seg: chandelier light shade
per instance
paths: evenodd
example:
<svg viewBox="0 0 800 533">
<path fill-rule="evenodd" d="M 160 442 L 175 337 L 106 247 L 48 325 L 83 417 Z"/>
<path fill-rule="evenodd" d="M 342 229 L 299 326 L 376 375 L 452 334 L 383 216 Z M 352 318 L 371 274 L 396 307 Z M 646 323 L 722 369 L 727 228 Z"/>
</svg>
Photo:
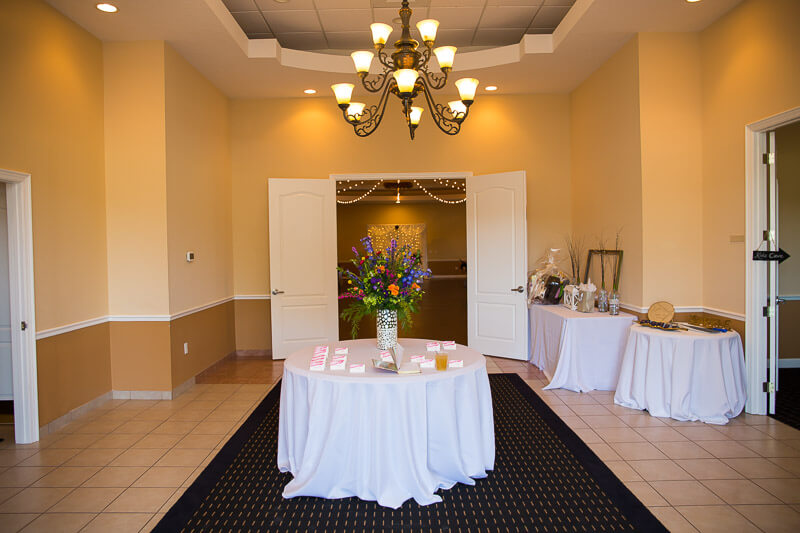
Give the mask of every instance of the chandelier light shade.
<svg viewBox="0 0 800 533">
<path fill-rule="evenodd" d="M 411 37 L 410 20 L 412 13 L 408 0 L 403 0 L 399 11 L 401 22 L 401 37 L 395 43 L 395 51 L 390 55 L 383 51 L 394 28 L 386 24 L 376 22 L 370 26 L 376 53 L 368 51 L 356 51 L 351 54 L 356 70 L 362 85 L 368 92 L 380 94 L 378 104 L 367 106 L 362 103 L 351 102 L 354 84 L 340 83 L 331 86 L 344 118 L 351 125 L 358 136 L 365 137 L 374 132 L 381 123 L 390 94 L 398 98 L 412 139 L 422 117 L 424 108 L 413 104 L 416 97 L 424 99 L 434 122 L 440 130 L 449 135 L 456 135 L 467 117 L 478 87 L 478 80 L 473 78 L 463 78 L 455 82 L 461 100 L 449 102 L 447 106 L 435 102 L 431 91 L 444 88 L 454 64 L 456 48 L 452 46 L 434 47 L 439 21 L 431 19 L 420 20 L 417 25 L 424 47 Z M 376 55 L 382 69 L 380 74 L 370 76 L 369 72 Z M 434 54 L 439 65 L 440 73 L 432 72 L 429 68 Z"/>
</svg>

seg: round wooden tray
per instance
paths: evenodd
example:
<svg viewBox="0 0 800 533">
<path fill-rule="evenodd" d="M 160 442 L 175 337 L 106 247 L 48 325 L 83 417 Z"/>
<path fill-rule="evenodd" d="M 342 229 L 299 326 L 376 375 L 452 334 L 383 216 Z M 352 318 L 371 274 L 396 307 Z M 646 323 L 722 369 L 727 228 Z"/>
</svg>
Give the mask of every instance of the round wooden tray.
<svg viewBox="0 0 800 533">
<path fill-rule="evenodd" d="M 653 303 L 649 308 L 647 315 L 649 320 L 659 322 L 669 323 L 674 319 L 674 307 L 671 303 L 663 301 Z"/>
</svg>

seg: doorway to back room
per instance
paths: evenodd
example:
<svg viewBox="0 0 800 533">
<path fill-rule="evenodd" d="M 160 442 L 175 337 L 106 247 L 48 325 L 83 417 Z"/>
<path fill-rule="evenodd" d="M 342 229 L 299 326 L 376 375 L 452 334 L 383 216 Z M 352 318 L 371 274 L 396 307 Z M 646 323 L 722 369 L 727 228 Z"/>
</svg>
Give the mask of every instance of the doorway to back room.
<svg viewBox="0 0 800 533">
<path fill-rule="evenodd" d="M 431 179 L 341 180 L 337 181 L 337 262 L 340 267 L 353 270 L 352 259 L 356 258 L 352 248 L 363 250 L 359 240 L 369 235 L 378 249 L 382 249 L 394 238 L 400 245 L 409 244 L 421 254 L 423 262 L 433 275 L 423 283 L 424 295 L 418 312 L 414 314 L 412 326 L 399 331 L 400 337 L 449 340 L 466 345 L 468 341 L 467 322 L 467 260 L 465 179 Z M 357 338 L 371 338 L 376 336 L 375 319 L 365 319 L 360 322 Z M 350 323 L 339 318 L 339 338 L 352 339 Z M 345 291 L 345 280 L 339 275 L 339 295 Z M 347 300 L 339 300 L 339 313 L 350 304 Z"/>
</svg>

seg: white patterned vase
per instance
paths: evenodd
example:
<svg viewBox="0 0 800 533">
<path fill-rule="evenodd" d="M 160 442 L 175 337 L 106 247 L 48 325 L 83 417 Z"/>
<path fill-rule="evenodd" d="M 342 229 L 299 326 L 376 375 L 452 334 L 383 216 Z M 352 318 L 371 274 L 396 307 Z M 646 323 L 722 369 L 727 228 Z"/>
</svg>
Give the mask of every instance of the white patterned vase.
<svg viewBox="0 0 800 533">
<path fill-rule="evenodd" d="M 383 350 L 387 350 L 395 347 L 397 343 L 397 310 L 379 309 L 377 313 L 376 321 L 377 325 L 377 341 L 378 349 Z"/>
</svg>

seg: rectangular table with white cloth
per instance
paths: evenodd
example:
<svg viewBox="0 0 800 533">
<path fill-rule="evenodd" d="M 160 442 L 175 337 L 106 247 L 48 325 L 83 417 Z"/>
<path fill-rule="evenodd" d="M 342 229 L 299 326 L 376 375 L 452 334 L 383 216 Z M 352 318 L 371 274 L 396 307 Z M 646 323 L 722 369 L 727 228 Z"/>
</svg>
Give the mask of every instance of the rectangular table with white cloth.
<svg viewBox="0 0 800 533">
<path fill-rule="evenodd" d="M 617 383 L 628 332 L 636 317 L 627 313 L 612 316 L 607 313 L 594 312 L 586 313 L 571 310 L 559 305 L 534 305 L 529 306 L 531 354 L 531 362 L 542 370 L 551 381 L 545 389 L 565 388 L 577 392 L 587 392 L 593 390 L 614 390 Z"/>
</svg>

